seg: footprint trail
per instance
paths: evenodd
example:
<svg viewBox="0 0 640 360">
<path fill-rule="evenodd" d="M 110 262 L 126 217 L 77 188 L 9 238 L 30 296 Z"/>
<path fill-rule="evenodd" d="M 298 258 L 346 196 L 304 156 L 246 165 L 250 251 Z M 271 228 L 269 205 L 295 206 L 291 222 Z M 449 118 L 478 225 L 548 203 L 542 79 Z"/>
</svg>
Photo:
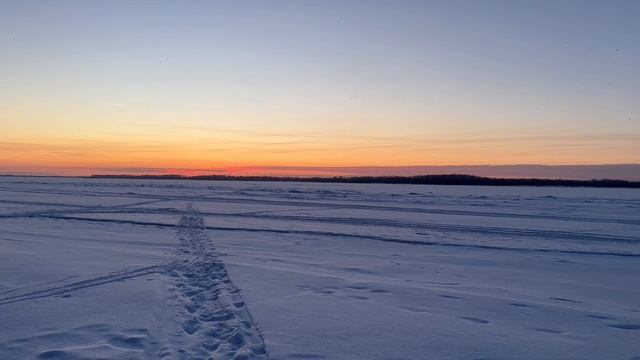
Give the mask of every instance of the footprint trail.
<svg viewBox="0 0 640 360">
<path fill-rule="evenodd" d="M 267 360 L 268 356 L 262 335 L 256 326 L 238 290 L 230 280 L 225 268 L 214 248 L 210 238 L 206 235 L 203 218 L 190 205 L 186 213 L 180 220 L 177 227 L 179 242 L 179 257 L 180 265 L 170 271 L 171 276 L 175 279 L 178 303 L 178 320 L 181 325 L 172 348 L 164 346 L 158 354 L 160 359 L 204 359 Z"/>
</svg>

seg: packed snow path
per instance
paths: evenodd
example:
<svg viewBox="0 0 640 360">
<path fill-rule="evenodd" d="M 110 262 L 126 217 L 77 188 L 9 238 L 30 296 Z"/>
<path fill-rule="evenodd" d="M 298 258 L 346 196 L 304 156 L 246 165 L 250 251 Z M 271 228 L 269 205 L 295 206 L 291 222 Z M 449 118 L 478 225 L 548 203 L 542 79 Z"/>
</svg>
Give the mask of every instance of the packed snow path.
<svg viewBox="0 0 640 360">
<path fill-rule="evenodd" d="M 209 238 L 204 231 L 204 221 L 190 205 L 186 213 L 180 220 L 178 226 L 180 266 L 174 267 L 170 273 L 175 279 L 179 306 L 178 315 L 183 333 L 175 339 L 177 354 L 170 346 L 160 349 L 159 358 L 200 359 L 232 359 L 236 360 L 267 359 L 266 350 L 263 340 L 237 289 L 229 278 L 223 263 L 218 257 Z"/>
</svg>

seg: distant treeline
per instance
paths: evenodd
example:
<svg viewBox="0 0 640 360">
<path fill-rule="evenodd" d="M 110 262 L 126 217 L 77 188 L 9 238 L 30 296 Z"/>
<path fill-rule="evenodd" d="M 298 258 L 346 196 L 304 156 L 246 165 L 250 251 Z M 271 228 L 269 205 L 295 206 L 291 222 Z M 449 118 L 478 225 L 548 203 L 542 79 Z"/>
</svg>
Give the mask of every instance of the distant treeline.
<svg viewBox="0 0 640 360">
<path fill-rule="evenodd" d="M 640 181 L 632 181 L 608 179 L 577 180 L 561 179 L 519 178 L 495 178 L 456 174 L 446 175 L 391 176 L 315 177 L 290 177 L 268 176 L 245 176 L 211 175 L 188 176 L 176 175 L 92 175 L 91 178 L 141 179 L 178 180 L 206 180 L 229 181 L 262 181 L 295 182 L 342 183 L 371 183 L 394 184 L 417 184 L 440 185 L 471 185 L 494 186 L 557 186 L 580 187 L 621 188 L 640 188 Z"/>
</svg>

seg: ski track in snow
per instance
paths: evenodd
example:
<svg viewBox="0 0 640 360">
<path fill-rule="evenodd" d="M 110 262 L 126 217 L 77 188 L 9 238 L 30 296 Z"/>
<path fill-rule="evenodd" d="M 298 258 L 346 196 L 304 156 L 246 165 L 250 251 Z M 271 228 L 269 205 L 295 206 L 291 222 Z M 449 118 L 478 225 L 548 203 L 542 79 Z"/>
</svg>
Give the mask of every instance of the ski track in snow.
<svg viewBox="0 0 640 360">
<path fill-rule="evenodd" d="M 35 290 L 32 285 L 29 292 L 20 288 L 0 293 L 0 306 L 50 297 L 68 297 L 68 293 L 152 274 L 168 275 L 174 280 L 177 304 L 177 317 L 180 327 L 179 331 L 172 331 L 170 336 L 157 336 L 167 338 L 167 344 L 161 346 L 157 354 L 150 354 L 152 358 L 190 360 L 205 359 L 268 360 L 267 350 L 260 332 L 253 320 L 239 292 L 230 279 L 222 262 L 216 253 L 211 240 L 206 234 L 203 218 L 190 205 L 176 226 L 178 239 L 178 260 L 167 264 L 125 269 L 95 276 L 84 280 Z M 97 333 L 106 333 L 107 338 L 94 344 L 81 347 L 45 350 L 38 355 L 38 359 L 70 359 L 83 358 L 83 354 L 100 353 L 117 354 L 112 350 L 130 351 L 143 349 L 148 330 L 144 329 L 144 334 L 107 333 L 111 328 L 105 325 Z M 72 332 L 53 332 L 48 337 L 73 337 Z M 48 283 L 64 283 L 67 278 Z"/>
<path fill-rule="evenodd" d="M 17 302 L 32 300 L 54 296 L 58 296 L 84 289 L 103 285 L 118 281 L 122 281 L 156 273 L 165 273 L 176 266 L 176 262 L 171 264 L 152 266 L 135 269 L 127 269 L 110 273 L 85 280 L 55 287 L 48 288 L 5 297 L 0 297 L 0 306 Z"/>
<path fill-rule="evenodd" d="M 178 227 L 180 265 L 172 269 L 170 273 L 175 280 L 179 305 L 178 316 L 182 332 L 177 338 L 172 339 L 174 349 L 169 346 L 162 347 L 158 355 L 160 359 L 210 359 L 259 360 L 268 359 L 266 348 L 261 333 L 254 323 L 238 290 L 229 278 L 224 265 L 216 253 L 210 238 L 206 235 L 203 218 L 190 208 L 187 214 L 180 219 Z"/>
</svg>

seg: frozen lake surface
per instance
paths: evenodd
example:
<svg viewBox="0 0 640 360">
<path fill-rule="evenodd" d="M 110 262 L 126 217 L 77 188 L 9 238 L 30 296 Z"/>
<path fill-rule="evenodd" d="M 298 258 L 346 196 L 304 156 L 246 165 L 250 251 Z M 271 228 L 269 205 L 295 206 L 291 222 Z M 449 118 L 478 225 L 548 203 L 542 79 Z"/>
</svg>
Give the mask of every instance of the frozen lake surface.
<svg viewBox="0 0 640 360">
<path fill-rule="evenodd" d="M 631 189 L 492 187 L 130 180 L 0 177 L 0 359 L 304 359 L 357 360 L 462 359 L 640 359 L 640 191 Z"/>
</svg>

